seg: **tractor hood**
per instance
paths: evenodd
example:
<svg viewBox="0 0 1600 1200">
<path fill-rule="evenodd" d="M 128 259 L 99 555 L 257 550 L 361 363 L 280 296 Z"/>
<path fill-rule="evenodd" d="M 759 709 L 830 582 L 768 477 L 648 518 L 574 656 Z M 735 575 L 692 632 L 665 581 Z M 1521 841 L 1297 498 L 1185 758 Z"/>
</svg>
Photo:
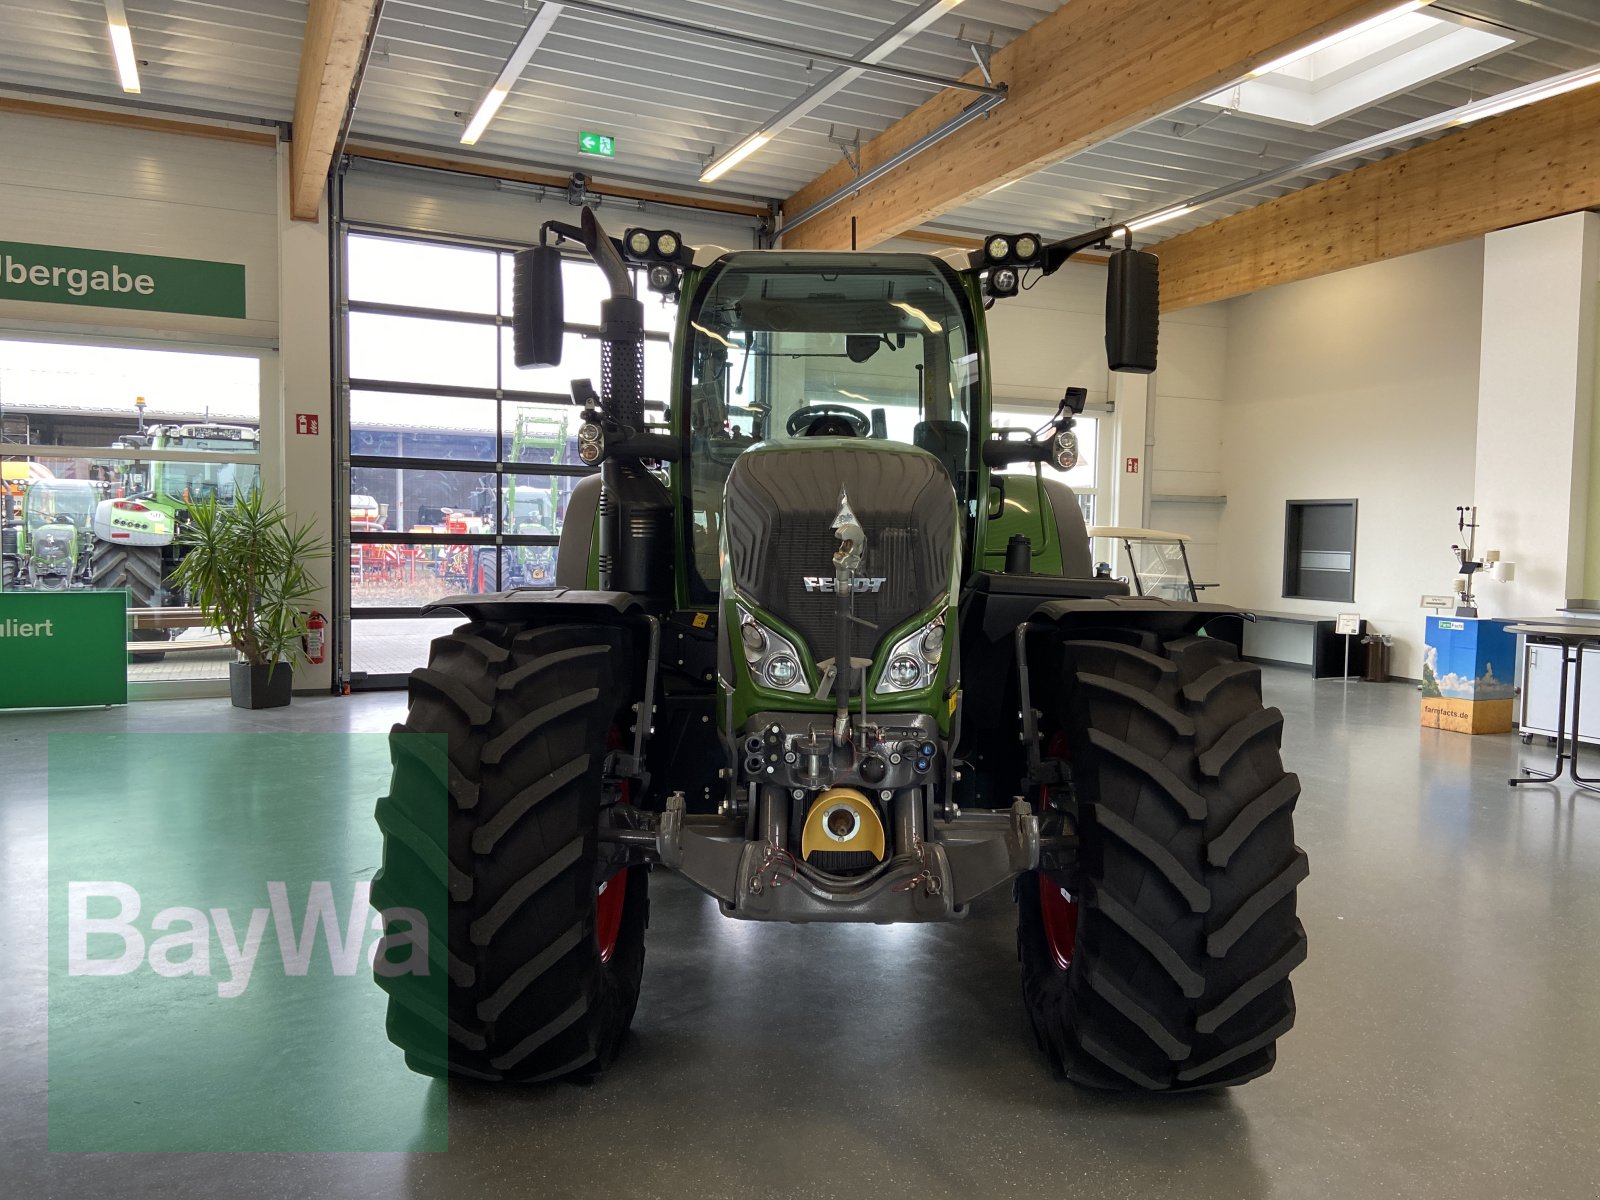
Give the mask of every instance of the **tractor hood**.
<svg viewBox="0 0 1600 1200">
<path fill-rule="evenodd" d="M 865 554 L 856 573 L 851 657 L 876 659 L 890 634 L 913 618 L 949 601 L 959 565 L 958 514 L 955 490 L 943 465 L 931 454 L 902 444 L 851 438 L 801 438 L 758 445 L 737 458 L 728 477 L 724 507 L 724 561 L 728 581 L 738 594 L 772 615 L 803 638 L 815 659 L 833 657 L 837 607 L 833 557 L 840 544 L 834 529 L 844 495 L 864 534 Z"/>
</svg>

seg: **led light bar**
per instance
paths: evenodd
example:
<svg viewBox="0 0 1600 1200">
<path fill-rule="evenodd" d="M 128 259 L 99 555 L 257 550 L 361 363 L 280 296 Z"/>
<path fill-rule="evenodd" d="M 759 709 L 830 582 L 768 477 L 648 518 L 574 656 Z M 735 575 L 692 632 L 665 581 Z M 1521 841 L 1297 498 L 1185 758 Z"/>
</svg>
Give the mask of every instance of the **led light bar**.
<svg viewBox="0 0 1600 1200">
<path fill-rule="evenodd" d="M 866 73 L 861 67 L 850 67 L 835 71 L 814 85 L 726 153 L 712 159 L 700 177 L 702 183 L 713 182 L 801 118 Z M 930 0 L 898 26 L 889 31 L 860 55 L 860 62 L 867 64 L 878 63 L 961 3 L 963 0 Z"/>
<path fill-rule="evenodd" d="M 1488 97 L 1329 150 L 1282 168 L 1275 169 L 1200 195 L 1191 200 L 1130 218 L 1125 225 L 1131 230 L 1143 229 L 1220 201 L 1243 195 L 1292 177 L 1307 174 L 1386 147 L 1467 124 L 1600 83 L 1600 66 L 1588 66 Z"/>
<path fill-rule="evenodd" d="M 141 93 L 141 87 L 138 75 L 136 56 L 123 0 L 105 0 L 111 45 L 122 89 L 128 93 Z"/>
<path fill-rule="evenodd" d="M 480 99 L 460 139 L 462 145 L 474 145 L 483 134 L 562 11 L 563 5 L 547 0 L 534 16 L 493 83 Z"/>
</svg>

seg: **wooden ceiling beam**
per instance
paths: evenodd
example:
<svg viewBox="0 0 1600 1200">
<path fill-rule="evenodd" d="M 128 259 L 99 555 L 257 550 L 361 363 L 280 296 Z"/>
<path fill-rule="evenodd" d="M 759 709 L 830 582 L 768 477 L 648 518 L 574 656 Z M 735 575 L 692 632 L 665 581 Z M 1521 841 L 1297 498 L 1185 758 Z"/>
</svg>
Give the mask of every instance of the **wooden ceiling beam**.
<svg viewBox="0 0 1600 1200">
<path fill-rule="evenodd" d="M 1005 103 L 794 230 L 783 241 L 791 249 L 849 249 L 853 216 L 859 246 L 868 248 L 1173 109 L 1202 98 L 1276 58 L 1395 6 L 1392 0 L 1072 0 L 992 56 L 993 78 L 1010 86 Z M 967 93 L 945 90 L 863 146 L 860 169 L 866 172 L 945 124 L 972 100 Z M 787 198 L 783 211 L 794 215 L 849 186 L 855 173 L 842 161 Z"/>
<path fill-rule="evenodd" d="M 81 106 L 0 96 L 0 111 L 133 129 L 274 147 L 277 141 L 277 130 L 268 128 L 243 128 L 238 125 L 213 124 L 196 121 L 187 121 L 138 112 Z"/>
<path fill-rule="evenodd" d="M 1520 224 L 1600 207 L 1600 86 L 1593 86 L 1475 123 L 1431 143 L 1358 168 L 1160 243 L 1162 307 L 1169 312 L 1474 238 Z"/>
<path fill-rule="evenodd" d="M 352 93 L 376 0 L 310 0 L 297 84 L 290 162 L 290 208 L 294 220 L 317 220 L 334 150 L 352 99 Z"/>
</svg>

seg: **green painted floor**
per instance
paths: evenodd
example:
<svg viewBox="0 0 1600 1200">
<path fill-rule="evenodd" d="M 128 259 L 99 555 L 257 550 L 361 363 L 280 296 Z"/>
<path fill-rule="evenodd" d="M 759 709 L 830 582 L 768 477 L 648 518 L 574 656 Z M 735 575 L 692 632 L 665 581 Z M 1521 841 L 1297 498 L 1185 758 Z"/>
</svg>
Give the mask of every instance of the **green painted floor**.
<svg viewBox="0 0 1600 1200">
<path fill-rule="evenodd" d="M 768 927 L 727 922 L 677 878 L 656 874 L 644 995 L 625 1057 L 601 1083 L 506 1092 L 435 1084 L 403 1073 L 381 1037 L 381 1006 L 361 975 L 337 975 L 321 946 L 299 979 L 264 949 L 243 995 L 218 997 L 227 967 L 213 928 L 211 975 L 66 977 L 65 896 L 46 905 L 47 887 L 99 867 L 140 892 L 144 933 L 162 907 L 227 908 L 240 936 L 276 867 L 298 922 L 315 880 L 328 882 L 339 921 L 350 915 L 350 889 L 378 865 L 370 807 L 384 780 L 378 738 L 402 713 L 396 694 L 296 701 L 289 712 L 244 714 L 219 701 L 158 702 L 84 713 L 0 715 L 0 1130 L 0 1195 L 29 1197 L 972 1196 L 1213 1197 L 1585 1197 L 1600 1192 L 1600 794 L 1504 786 L 1519 760 L 1542 765 L 1549 753 L 1506 736 L 1474 738 L 1418 729 L 1413 688 L 1342 684 L 1271 670 L 1266 692 L 1287 713 L 1286 758 L 1306 781 L 1298 828 L 1314 871 L 1300 899 L 1312 953 L 1296 977 L 1300 1016 L 1274 1073 L 1232 1093 L 1163 1101 L 1112 1099 L 1053 1082 L 1020 1009 L 1010 901 L 991 896 L 969 922 L 936 928 Z M 50 1152 L 51 1141 L 104 1146 L 155 1137 L 190 1146 L 200 1136 L 240 1149 L 270 1144 L 399 1146 L 400 1150 L 237 1154 Z M 212 748 L 155 780 L 138 749 L 163 742 Z M 47 752 L 68 790 L 47 816 Z M 292 732 L 316 736 L 248 739 L 214 736 Z"/>
</svg>

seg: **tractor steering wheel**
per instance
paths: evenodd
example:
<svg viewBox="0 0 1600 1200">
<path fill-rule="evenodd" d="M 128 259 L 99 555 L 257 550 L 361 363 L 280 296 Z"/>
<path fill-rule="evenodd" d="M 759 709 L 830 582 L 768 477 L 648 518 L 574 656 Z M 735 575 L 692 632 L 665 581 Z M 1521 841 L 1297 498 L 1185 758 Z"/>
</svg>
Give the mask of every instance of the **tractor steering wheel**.
<svg viewBox="0 0 1600 1200">
<path fill-rule="evenodd" d="M 867 417 L 851 407 L 839 404 L 824 403 L 803 406 L 790 415 L 786 423 L 787 433 L 791 436 L 844 436 L 867 437 L 871 430 L 871 424 Z"/>
</svg>

